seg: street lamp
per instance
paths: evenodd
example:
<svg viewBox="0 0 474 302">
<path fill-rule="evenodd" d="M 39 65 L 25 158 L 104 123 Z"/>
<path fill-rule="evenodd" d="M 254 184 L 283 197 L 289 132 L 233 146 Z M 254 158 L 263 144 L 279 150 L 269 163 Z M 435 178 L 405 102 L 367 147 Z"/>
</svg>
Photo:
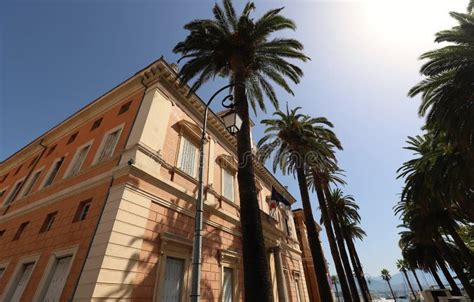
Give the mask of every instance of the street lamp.
<svg viewBox="0 0 474 302">
<path fill-rule="evenodd" d="M 202 123 L 203 124 L 199 150 L 199 157 L 198 194 L 196 204 L 195 223 L 193 247 L 192 264 L 191 299 L 192 302 L 198 302 L 200 299 L 200 286 L 202 259 L 202 252 L 203 200 L 203 194 L 204 186 L 203 181 L 204 159 L 204 146 L 207 142 L 206 133 L 208 114 L 210 104 L 219 93 L 226 89 L 234 86 L 234 84 L 230 84 L 223 87 L 214 93 L 206 104 Z M 239 115 L 234 111 L 233 96 L 231 95 L 226 95 L 222 101 L 222 106 L 228 109 L 221 117 L 227 130 L 234 136 L 239 131 L 242 124 L 242 121 Z"/>
</svg>

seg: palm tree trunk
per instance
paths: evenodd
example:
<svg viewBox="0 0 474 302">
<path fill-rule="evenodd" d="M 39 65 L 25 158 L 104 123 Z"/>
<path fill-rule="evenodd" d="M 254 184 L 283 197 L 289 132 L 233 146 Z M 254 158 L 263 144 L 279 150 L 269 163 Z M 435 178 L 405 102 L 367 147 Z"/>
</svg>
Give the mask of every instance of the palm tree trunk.
<svg viewBox="0 0 474 302">
<path fill-rule="evenodd" d="M 371 296 L 369 287 L 363 271 L 363 268 L 361 263 L 356 249 L 354 244 L 353 240 L 349 242 L 353 247 L 353 254 L 357 263 L 362 279 L 364 283 L 364 287 L 369 298 L 369 302 L 372 299 Z"/>
<path fill-rule="evenodd" d="M 360 300 L 352 271 L 344 244 L 344 240 L 338 220 L 335 214 L 334 206 L 332 201 L 328 183 L 327 182 L 323 184 L 323 189 L 325 194 L 329 216 L 332 222 L 333 222 L 335 234 L 338 245 L 341 258 L 343 264 L 346 272 L 346 275 L 351 292 L 351 295 L 354 301 L 358 302 Z"/>
<path fill-rule="evenodd" d="M 449 234 L 453 238 L 454 242 L 459 249 L 461 253 L 466 260 L 467 261 L 471 263 L 474 263 L 474 256 L 473 254 L 459 235 L 455 228 L 454 229 L 454 224 L 456 223 L 453 219 L 451 223 L 446 223 L 445 227 Z"/>
<path fill-rule="evenodd" d="M 364 301 L 371 301 L 371 299 L 370 292 L 366 283 L 363 271 L 361 266 L 359 262 L 358 261 L 357 252 L 354 244 L 353 239 L 348 236 L 345 236 L 345 240 L 348 248 L 349 254 L 352 264 L 354 268 L 355 274 L 359 284 L 359 287 L 362 292 L 362 294 Z"/>
<path fill-rule="evenodd" d="M 329 216 L 325 198 L 320 182 L 317 176 L 313 171 L 313 178 L 323 220 L 330 247 L 331 254 L 335 265 L 336 270 L 341 286 L 342 293 L 345 301 L 351 301 L 351 295 L 349 287 L 347 281 L 346 277 L 346 273 L 344 270 L 339 253 L 339 250 L 335 239 L 331 222 Z"/>
<path fill-rule="evenodd" d="M 432 275 L 438 285 L 439 288 L 441 289 L 445 289 L 445 287 L 438 274 L 437 273 L 435 266 L 433 265 L 434 266 L 430 266 L 429 268 Z"/>
<path fill-rule="evenodd" d="M 470 284 L 469 280 L 455 256 L 451 254 L 443 239 L 438 235 L 435 239 L 435 243 L 437 247 L 441 253 L 442 258 L 444 258 L 449 264 L 452 269 L 453 269 L 464 288 L 470 298 L 474 300 L 474 287 Z"/>
<path fill-rule="evenodd" d="M 248 102 L 244 86 L 235 86 L 234 95 L 236 110 L 243 122 L 240 130 L 237 135 L 238 174 L 240 209 L 240 214 L 242 233 L 243 259 L 244 275 L 244 288 L 246 301 L 273 301 L 272 293 L 266 249 L 264 242 L 263 232 L 255 182 L 255 176 L 251 150 L 250 125 Z M 236 84 L 244 84 L 243 77 L 235 76 Z"/>
<path fill-rule="evenodd" d="M 461 292 L 455 281 L 449 272 L 449 271 L 446 266 L 445 262 L 437 253 L 436 258 L 436 259 L 443 273 L 449 284 L 454 295 L 459 296 L 461 296 Z"/>
<path fill-rule="evenodd" d="M 416 273 L 415 269 L 411 268 L 410 268 L 414 276 L 420 290 L 421 291 L 423 291 L 423 288 L 420 282 Z"/>
<path fill-rule="evenodd" d="M 412 294 L 413 294 L 413 297 L 416 297 L 416 295 L 414 291 L 410 281 L 407 273 L 406 270 L 403 270 L 402 273 L 404 274 L 405 278 L 406 279 Z"/>
<path fill-rule="evenodd" d="M 390 291 L 394 300 L 396 301 L 396 299 L 395 295 L 393 291 L 389 280 L 386 280 L 388 284 Z"/>
<path fill-rule="evenodd" d="M 321 301 L 333 302 L 333 299 L 328 280 L 328 274 L 321 244 L 312 211 L 308 190 L 304 168 L 303 164 L 300 164 L 297 168 L 297 177 L 302 201 L 305 220 L 305 224 L 307 228 L 308 237 L 315 270 L 317 275 L 318 285 Z M 258 300 L 245 300 L 248 301 L 260 301 Z"/>
</svg>

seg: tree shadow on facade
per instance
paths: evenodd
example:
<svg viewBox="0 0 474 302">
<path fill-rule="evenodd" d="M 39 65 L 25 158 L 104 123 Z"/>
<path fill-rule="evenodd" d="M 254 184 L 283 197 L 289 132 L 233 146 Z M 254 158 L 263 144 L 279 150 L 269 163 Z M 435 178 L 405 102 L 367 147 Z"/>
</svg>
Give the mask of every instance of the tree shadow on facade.
<svg viewBox="0 0 474 302">
<path fill-rule="evenodd" d="M 109 291 L 106 296 L 115 299 L 125 299 L 135 301 L 161 301 L 159 290 L 159 274 L 165 270 L 159 266 L 163 261 L 169 246 L 184 246 L 188 256 L 187 269 L 187 288 L 186 295 L 190 294 L 192 248 L 194 225 L 194 218 L 177 210 L 178 206 L 171 208 L 152 202 L 145 233 L 143 237 L 134 237 L 128 242 L 128 246 L 137 248 L 136 252 L 130 257 L 121 279 L 122 283 L 120 287 Z M 220 260 L 221 250 L 229 246 L 234 246 L 234 238 L 222 230 L 204 222 L 203 229 L 203 246 L 202 250 L 203 260 L 201 279 L 201 301 L 218 301 L 220 297 L 221 279 L 221 265 Z M 211 214 L 205 212 L 204 221 L 208 220 Z M 189 208 L 194 214 L 194 205 Z M 174 205 L 179 203 L 179 199 L 174 201 Z M 180 241 L 184 243 L 176 243 Z"/>
</svg>

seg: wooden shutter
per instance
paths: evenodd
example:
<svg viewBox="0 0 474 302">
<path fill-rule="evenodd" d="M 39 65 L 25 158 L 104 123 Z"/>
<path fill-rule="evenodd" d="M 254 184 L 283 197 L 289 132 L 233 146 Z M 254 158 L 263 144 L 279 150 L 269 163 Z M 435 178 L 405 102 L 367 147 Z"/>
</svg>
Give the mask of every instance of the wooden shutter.
<svg viewBox="0 0 474 302">
<path fill-rule="evenodd" d="M 223 301 L 226 302 L 232 302 L 233 300 L 233 269 L 228 267 L 224 267 L 223 289 Z"/>
<path fill-rule="evenodd" d="M 74 175 L 78 173 L 87 155 L 90 145 L 85 147 L 80 150 L 71 169 L 69 174 L 70 176 Z"/>
<path fill-rule="evenodd" d="M 34 262 L 32 263 L 23 264 L 15 283 L 13 291 L 9 299 L 5 300 L 11 302 L 16 302 L 20 301 L 22 295 L 26 287 L 32 272 L 34 266 Z"/>
<path fill-rule="evenodd" d="M 228 170 L 224 169 L 223 170 L 223 180 L 224 184 L 223 185 L 224 189 L 223 196 L 232 201 L 234 201 L 234 177 Z"/>
<path fill-rule="evenodd" d="M 116 143 L 118 139 L 120 130 L 118 130 L 114 132 L 109 134 L 108 135 L 105 141 L 101 152 L 99 158 L 99 162 L 104 160 L 112 156 Z"/>
<path fill-rule="evenodd" d="M 39 176 L 41 173 L 41 171 L 39 171 L 35 173 L 32 178 L 29 182 L 27 187 L 26 188 L 24 192 L 24 196 L 28 195 L 39 177 Z"/>
<path fill-rule="evenodd" d="M 171 257 L 167 257 L 166 260 L 165 276 L 163 293 L 162 293 L 160 301 L 173 302 L 180 302 L 184 276 L 184 259 L 175 258 Z"/>
<path fill-rule="evenodd" d="M 197 150 L 196 146 L 187 139 L 184 137 L 182 137 L 182 151 L 181 156 L 180 169 L 189 175 L 194 177 L 196 173 L 196 166 Z"/>
<path fill-rule="evenodd" d="M 7 205 L 14 201 L 14 200 L 18 194 L 18 193 L 21 188 L 21 184 L 22 186 L 23 181 L 19 181 L 15 186 L 12 192 L 5 203 L 5 205 Z"/>
<path fill-rule="evenodd" d="M 46 292 L 42 301 L 45 302 L 54 302 L 59 301 L 62 292 L 64 287 L 65 282 L 67 278 L 67 273 L 73 256 L 67 256 L 60 258 L 56 259 L 56 262 L 52 271 L 51 276 L 46 285 Z"/>
<path fill-rule="evenodd" d="M 56 162 L 51 172 L 48 177 L 47 182 L 46 180 L 44 187 L 48 186 L 52 183 L 60 168 L 64 160 L 64 157 L 61 158 L 61 159 Z"/>
</svg>

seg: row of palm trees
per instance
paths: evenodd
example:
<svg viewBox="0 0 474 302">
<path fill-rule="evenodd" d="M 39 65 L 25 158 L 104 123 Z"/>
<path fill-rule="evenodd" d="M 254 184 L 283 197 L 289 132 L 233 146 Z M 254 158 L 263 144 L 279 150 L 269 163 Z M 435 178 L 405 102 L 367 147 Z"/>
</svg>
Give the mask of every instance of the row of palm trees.
<svg viewBox="0 0 474 302">
<path fill-rule="evenodd" d="M 331 184 L 343 184 L 334 151 L 342 149 L 341 144 L 332 130 L 333 125 L 325 118 L 321 117 L 314 118 L 304 114 L 299 113 L 299 107 L 291 110 L 287 107 L 286 112 L 276 111 L 273 119 L 266 119 L 261 122 L 266 126 L 264 137 L 258 142 L 258 159 L 264 162 L 273 155 L 273 170 L 280 168 L 283 173 L 294 174 L 298 181 L 310 246 L 321 292 L 321 300 L 326 301 L 332 301 L 329 285 L 326 281 L 328 274 L 324 261 L 321 244 L 314 217 L 308 189 L 313 189 L 316 193 L 332 256 L 343 295 L 345 301 L 360 301 L 359 293 L 356 284 L 357 280 L 364 301 L 370 301 L 370 296 L 368 288 L 354 243 L 355 238 L 362 239 L 365 233 L 358 225 L 360 221 L 359 209 L 352 196 L 343 194 L 342 190 L 338 189 L 331 190 Z"/>
<path fill-rule="evenodd" d="M 421 95 L 420 115 L 426 118 L 423 134 L 408 138 L 406 149 L 413 151 L 415 158 L 405 162 L 398 171 L 399 175 L 404 181 L 401 197 L 395 208 L 395 213 L 400 216 L 402 221 L 399 244 L 409 269 L 421 269 L 430 272 L 438 283 L 440 288 L 445 288 L 438 275 L 438 270 L 442 271 L 448 281 L 453 292 L 460 295 L 460 291 L 454 279 L 458 279 L 471 299 L 474 299 L 474 252 L 461 237 L 460 233 L 463 228 L 471 228 L 474 221 L 474 41 L 474 1 L 471 2 L 466 13 L 450 13 L 458 25 L 449 30 L 445 30 L 436 34 L 436 42 L 448 42 L 447 46 L 423 54 L 420 58 L 428 60 L 420 69 L 424 79 L 410 90 L 409 96 Z M 451 276 L 451 270 L 456 274 Z"/>
<path fill-rule="evenodd" d="M 355 214 L 357 207 L 351 198 L 343 195 L 341 191 L 331 191 L 330 183 L 341 183 L 340 173 L 335 156 L 335 151 L 343 148 L 332 130 L 332 124 L 324 118 L 313 118 L 298 113 L 298 108 L 284 112 L 278 110 L 278 98 L 272 83 L 293 94 L 287 79 L 298 85 L 304 72 L 292 62 L 310 60 L 303 52 L 303 45 L 295 39 L 275 37 L 281 30 L 296 30 L 295 23 L 281 14 L 282 8 L 272 9 L 256 19 L 251 16 L 256 6 L 249 1 L 238 16 L 230 0 L 223 0 L 223 6 L 216 4 L 213 9 L 213 18 L 193 20 L 184 26 L 188 33 L 187 37 L 175 46 L 174 52 L 179 53 L 185 62 L 179 72 L 179 80 L 183 85 L 193 80 L 190 86 L 190 94 L 196 91 L 201 85 L 217 76 L 227 78 L 233 86 L 232 90 L 235 109 L 243 122 L 237 137 L 238 175 L 243 255 L 245 301 L 273 301 L 268 265 L 264 243 L 255 182 L 254 160 L 265 160 L 274 152 L 273 168 L 296 174 L 299 184 L 308 236 L 318 281 L 319 290 L 322 301 L 333 301 L 327 270 L 309 196 L 309 187 L 316 191 L 337 272 L 346 301 L 360 301 L 352 271 L 354 270 L 365 302 L 370 299 L 361 264 L 354 247 L 354 239 L 366 235 L 357 225 L 361 217 Z M 258 158 L 253 157 L 251 145 L 249 111 L 266 110 L 267 99 L 276 110 L 275 119 L 263 120 L 267 134 L 259 143 Z M 249 161 L 249 155 L 255 159 Z"/>
</svg>

